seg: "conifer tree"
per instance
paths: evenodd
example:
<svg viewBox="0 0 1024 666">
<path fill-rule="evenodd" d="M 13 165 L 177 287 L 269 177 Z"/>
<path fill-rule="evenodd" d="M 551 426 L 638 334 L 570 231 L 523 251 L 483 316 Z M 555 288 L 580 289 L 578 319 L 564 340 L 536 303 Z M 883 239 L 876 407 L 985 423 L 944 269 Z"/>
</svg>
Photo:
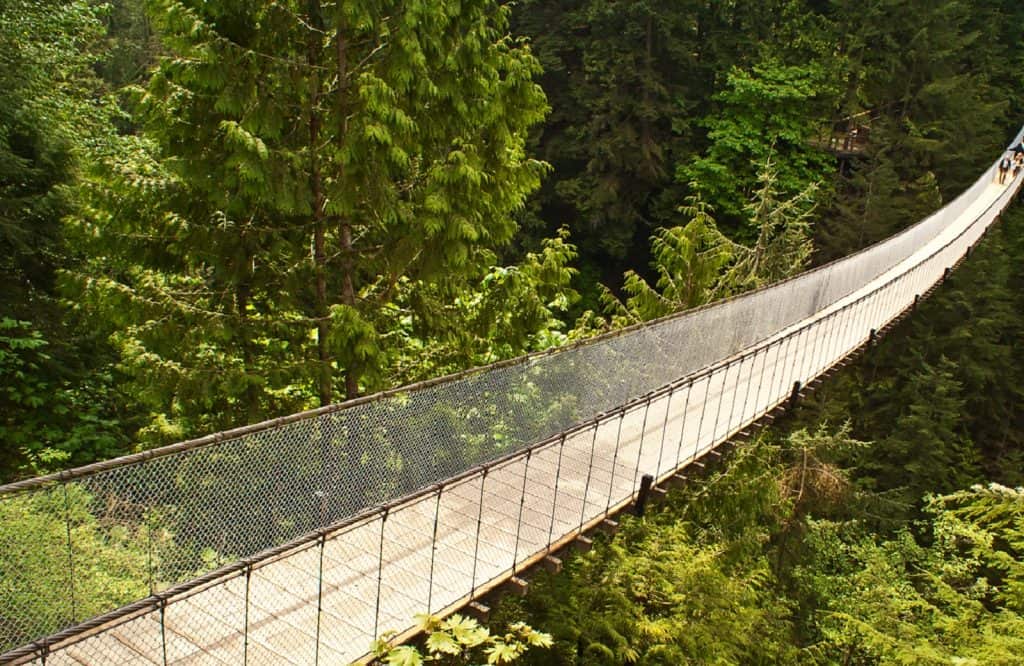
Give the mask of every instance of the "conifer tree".
<svg viewBox="0 0 1024 666">
<path fill-rule="evenodd" d="M 686 189 L 673 181 L 674 164 L 693 142 L 689 114 L 705 93 L 697 82 L 699 40 L 696 3 L 660 0 L 574 0 L 567 2 L 526 1 L 515 9 L 516 27 L 532 39 L 545 71 L 541 80 L 552 102 L 552 114 L 538 138 L 540 155 L 554 165 L 554 170 L 536 199 L 537 211 L 548 231 L 568 223 L 580 245 L 585 269 L 600 278 L 615 280 L 653 229 L 674 219 L 674 207 L 683 197 Z"/>
<path fill-rule="evenodd" d="M 613 322 L 619 324 L 649 320 L 773 283 L 799 273 L 807 265 L 812 251 L 810 217 L 814 209 L 815 184 L 793 197 L 780 199 L 774 162 L 768 161 L 760 170 L 758 187 L 744 213 L 746 224 L 757 231 L 756 239 L 748 245 L 734 241 L 721 232 L 708 204 L 696 195 L 681 209 L 691 220 L 684 226 L 659 230 L 652 239 L 652 266 L 659 278 L 653 287 L 636 271 L 626 272 L 623 289 L 627 297 L 623 301 L 607 288 L 603 295 L 603 303 Z"/>
<path fill-rule="evenodd" d="M 715 96 L 721 107 L 705 120 L 710 146 L 704 155 L 680 166 L 678 177 L 691 183 L 719 213 L 721 225 L 736 239 L 749 239 L 757 233 L 757 229 L 744 224 L 744 209 L 759 185 L 759 167 L 770 160 L 775 164 L 775 188 L 785 199 L 803 193 L 810 185 L 821 182 L 832 161 L 826 153 L 809 142 L 818 129 L 819 118 L 828 116 L 834 92 L 827 70 L 817 62 L 789 65 L 773 57 L 769 57 L 747 70 L 736 68 L 728 73 L 726 88 Z"/>
<path fill-rule="evenodd" d="M 50 469 L 54 465 L 83 463 L 122 452 L 123 434 L 109 413 L 127 401 L 112 391 L 113 379 L 106 366 L 110 353 L 90 324 L 83 322 L 61 302 L 60 274 L 80 264 L 80 249 L 68 240 L 61 219 L 75 207 L 72 187 L 82 163 L 87 163 L 91 152 L 105 145 L 113 115 L 93 69 L 102 58 L 102 7 L 86 1 L 10 0 L 0 10 L 0 285 L 0 438 L 5 444 L 0 459 L 0 478 Z"/>
<path fill-rule="evenodd" d="M 223 414 L 216 427 L 304 406 L 312 394 L 321 405 L 385 384 L 392 330 L 407 316 L 428 334 L 437 300 L 414 295 L 428 289 L 443 303 L 451 303 L 494 263 L 493 248 L 509 241 L 516 227 L 511 215 L 538 184 L 544 166 L 524 154 L 526 132 L 546 111 L 543 93 L 533 81 L 538 65 L 524 45 L 506 35 L 508 9 L 488 0 L 469 2 L 300 2 L 261 4 L 228 1 L 153 0 L 149 6 L 169 52 L 137 99 L 146 132 L 141 140 L 129 138 L 92 182 L 89 213 L 81 225 L 121 259 L 117 271 L 97 269 L 83 282 L 98 306 L 117 311 L 118 337 L 133 375 L 150 396 L 155 414 Z M 400 290 L 411 293 L 402 312 L 390 305 Z"/>
</svg>

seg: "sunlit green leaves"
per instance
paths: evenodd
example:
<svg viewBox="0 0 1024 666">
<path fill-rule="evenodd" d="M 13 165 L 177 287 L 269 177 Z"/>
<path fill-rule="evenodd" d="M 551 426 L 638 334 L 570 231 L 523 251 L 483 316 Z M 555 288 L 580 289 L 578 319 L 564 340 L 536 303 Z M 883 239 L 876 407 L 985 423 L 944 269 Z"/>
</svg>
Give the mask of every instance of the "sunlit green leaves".
<svg viewBox="0 0 1024 666">
<path fill-rule="evenodd" d="M 475 619 L 456 614 L 444 620 L 428 616 L 420 616 L 421 628 L 427 635 L 424 641 L 425 653 L 415 646 L 390 647 L 387 641 L 393 634 L 386 634 L 374 643 L 373 653 L 386 664 L 400 666 L 413 666 L 426 663 L 477 665 L 485 658 L 487 664 L 502 665 L 516 662 L 530 647 L 545 648 L 552 646 L 552 636 L 539 632 L 522 622 L 511 623 L 505 635 L 493 635 L 488 628 L 479 624 Z"/>
</svg>

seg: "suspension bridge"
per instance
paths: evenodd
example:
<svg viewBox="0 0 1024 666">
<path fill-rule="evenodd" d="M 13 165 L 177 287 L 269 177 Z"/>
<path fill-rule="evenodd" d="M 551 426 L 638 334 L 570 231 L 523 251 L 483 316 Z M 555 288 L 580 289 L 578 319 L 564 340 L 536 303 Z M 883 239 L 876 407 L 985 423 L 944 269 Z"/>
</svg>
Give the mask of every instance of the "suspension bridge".
<svg viewBox="0 0 1024 666">
<path fill-rule="evenodd" d="M 789 399 L 793 392 L 857 351 L 944 279 L 1013 200 L 1023 177 L 998 185 L 995 164 L 951 203 L 910 229 L 855 254 L 758 291 L 578 344 L 186 442 L 0 487 L 0 507 L 34 525 L 31 543 L 0 532 L 0 664 L 342 664 L 366 659 L 373 638 L 388 630 L 409 636 L 420 613 L 442 615 L 460 609 L 594 528 L 635 500 L 646 475 L 664 482 Z M 39 603 L 17 606 L 15 596 Z M 43 571 L 38 577 L 9 572 Z"/>
</svg>

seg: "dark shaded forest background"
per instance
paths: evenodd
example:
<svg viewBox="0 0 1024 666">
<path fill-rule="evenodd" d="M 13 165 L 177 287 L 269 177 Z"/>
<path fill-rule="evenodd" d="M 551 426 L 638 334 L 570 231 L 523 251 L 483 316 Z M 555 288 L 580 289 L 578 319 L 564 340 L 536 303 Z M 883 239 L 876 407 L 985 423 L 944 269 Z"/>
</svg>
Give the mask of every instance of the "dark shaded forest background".
<svg viewBox="0 0 1024 666">
<path fill-rule="evenodd" d="M 757 287 L 862 248 L 915 222 L 954 197 L 989 165 L 1021 124 L 1024 8 L 1018 0 L 528 0 L 502 5 L 486 0 L 248 2 L 244 0 L 0 0 L 0 480 L 9 480 L 141 450 L 573 341 Z M 1021 335 L 1024 217 L 1015 209 L 937 298 L 780 426 L 735 454 L 723 471 L 688 487 L 646 520 L 626 520 L 622 535 L 569 562 L 565 575 L 537 581 L 529 598 L 504 605 L 498 619 L 524 619 L 555 637 L 554 648 L 526 656 L 540 663 L 1014 663 L 1024 651 L 1024 506 Z M 32 533 L 32 525 L 10 523 L 11 534 Z"/>
</svg>

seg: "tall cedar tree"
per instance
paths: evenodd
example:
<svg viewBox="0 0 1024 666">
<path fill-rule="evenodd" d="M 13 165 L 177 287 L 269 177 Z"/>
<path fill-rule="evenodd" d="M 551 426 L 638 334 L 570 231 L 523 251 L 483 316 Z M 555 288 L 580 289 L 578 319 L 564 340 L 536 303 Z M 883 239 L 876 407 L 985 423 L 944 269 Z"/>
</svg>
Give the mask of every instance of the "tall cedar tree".
<svg viewBox="0 0 1024 666">
<path fill-rule="evenodd" d="M 493 260 L 491 248 L 508 242 L 516 229 L 512 214 L 539 183 L 544 165 L 525 156 L 527 128 L 544 118 L 546 99 L 533 79 L 540 68 L 526 47 L 506 34 L 508 10 L 491 0 L 464 2 L 206 2 L 154 0 L 149 6 L 169 52 L 139 98 L 146 138 L 155 142 L 126 171 L 118 163 L 94 211 L 100 231 L 122 244 L 129 265 L 106 275 L 105 295 L 120 303 L 123 348 L 163 409 L 193 412 L 226 410 L 234 422 L 293 407 L 307 376 L 321 405 L 381 384 L 381 362 L 400 317 L 411 317 L 428 329 L 433 299 L 406 298 L 407 312 L 386 307 L 398 291 L 422 287 L 451 300 L 469 275 L 480 276 Z M 225 404 L 222 396 L 239 396 L 235 404 Z"/>
</svg>

